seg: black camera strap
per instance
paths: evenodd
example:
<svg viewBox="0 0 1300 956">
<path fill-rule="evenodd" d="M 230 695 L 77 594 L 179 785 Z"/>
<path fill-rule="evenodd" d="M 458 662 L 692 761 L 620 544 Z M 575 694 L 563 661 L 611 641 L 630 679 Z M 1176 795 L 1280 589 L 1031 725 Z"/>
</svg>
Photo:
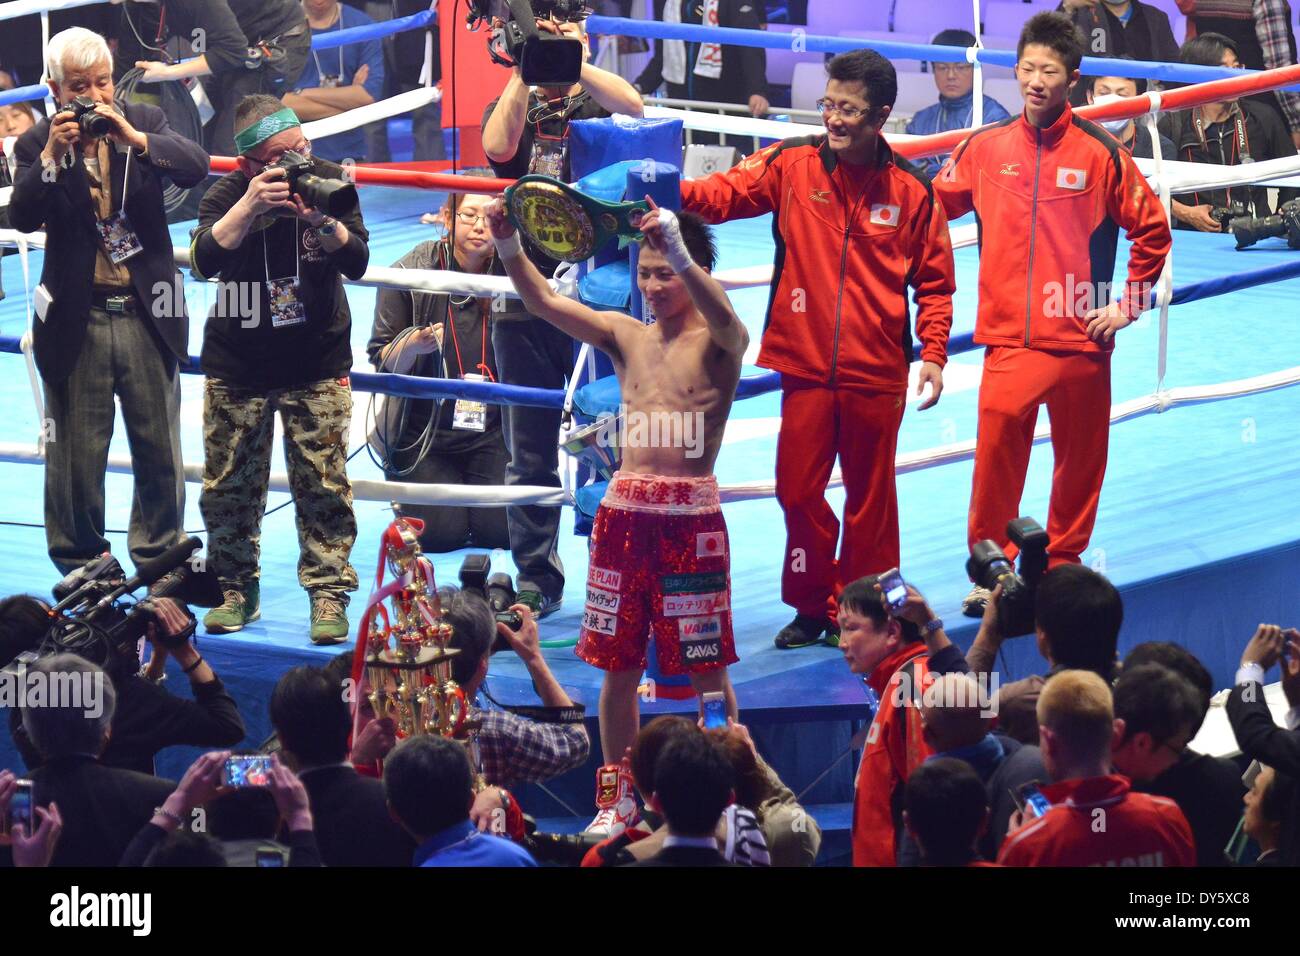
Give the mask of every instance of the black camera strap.
<svg viewBox="0 0 1300 956">
<path fill-rule="evenodd" d="M 504 710 L 526 719 L 541 723 L 560 724 L 580 724 L 585 722 L 585 705 L 577 704 L 571 707 L 552 707 L 536 705 L 516 705 L 510 706 L 497 704 Z"/>
<path fill-rule="evenodd" d="M 488 691 L 485 685 L 479 691 L 493 704 L 501 710 L 538 723 L 561 724 L 579 724 L 585 722 L 585 704 L 575 704 L 569 707 L 558 707 L 539 705 L 504 705 L 493 697 Z"/>
</svg>

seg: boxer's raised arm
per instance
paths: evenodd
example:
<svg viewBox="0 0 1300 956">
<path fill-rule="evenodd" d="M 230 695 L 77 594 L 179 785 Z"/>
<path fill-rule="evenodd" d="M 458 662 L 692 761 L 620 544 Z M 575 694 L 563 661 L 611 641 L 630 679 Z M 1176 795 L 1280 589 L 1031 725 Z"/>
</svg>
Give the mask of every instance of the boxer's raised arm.
<svg viewBox="0 0 1300 956">
<path fill-rule="evenodd" d="M 498 199 L 487 207 L 488 224 L 503 264 L 528 313 L 550 323 L 569 335 L 602 350 L 612 357 L 620 357 L 615 334 L 615 323 L 619 321 L 634 322 L 630 317 L 614 312 L 599 312 L 555 291 L 524 253 L 515 228 L 509 221 L 502 203 Z"/>
<path fill-rule="evenodd" d="M 743 355 L 749 343 L 748 331 L 735 313 L 726 292 L 718 281 L 695 261 L 681 234 L 680 226 L 674 213 L 658 208 L 650 197 L 646 196 L 652 208 L 642 219 L 640 226 L 648 245 L 663 255 L 674 272 L 681 277 L 696 307 L 707 322 L 713 342 L 729 354 Z"/>
</svg>

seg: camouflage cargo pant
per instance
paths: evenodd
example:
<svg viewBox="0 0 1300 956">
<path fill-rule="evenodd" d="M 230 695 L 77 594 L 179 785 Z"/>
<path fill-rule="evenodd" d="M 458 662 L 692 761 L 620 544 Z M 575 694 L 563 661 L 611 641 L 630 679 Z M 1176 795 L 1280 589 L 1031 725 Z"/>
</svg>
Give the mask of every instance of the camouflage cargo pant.
<svg viewBox="0 0 1300 956">
<path fill-rule="evenodd" d="M 204 420 L 205 461 L 200 506 L 208 534 L 207 554 L 224 588 L 240 588 L 259 578 L 260 530 L 267 501 L 275 414 L 280 414 L 284 436 L 283 446 L 294 503 L 299 546 L 298 579 L 303 588 L 328 594 L 347 604 L 347 591 L 357 590 L 358 576 L 348 560 L 357 534 L 351 487 L 345 470 L 353 400 L 347 380 L 324 380 L 300 387 L 262 391 L 239 388 L 211 377 L 205 381 Z"/>
</svg>

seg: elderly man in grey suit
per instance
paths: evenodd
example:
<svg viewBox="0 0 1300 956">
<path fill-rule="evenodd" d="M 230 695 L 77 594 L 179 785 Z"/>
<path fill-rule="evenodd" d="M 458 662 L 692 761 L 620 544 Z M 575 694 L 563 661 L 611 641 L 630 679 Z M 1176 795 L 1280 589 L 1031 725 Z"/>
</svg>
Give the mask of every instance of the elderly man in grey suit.
<svg viewBox="0 0 1300 956">
<path fill-rule="evenodd" d="M 163 197 L 164 179 L 188 188 L 208 173 L 209 157 L 201 147 L 171 131 L 161 110 L 148 104 L 113 105 L 112 56 L 101 35 L 74 27 L 52 37 L 47 48 L 48 83 L 60 112 L 27 131 L 15 145 L 16 172 L 9 211 L 11 226 L 24 231 L 46 230 L 46 250 L 33 327 L 35 362 L 43 380 L 46 409 L 45 521 L 50 558 L 64 574 L 106 552 L 104 487 L 108 450 L 115 419 L 114 396 L 120 401 L 132 458 L 135 483 L 128 538 L 129 555 L 136 564 L 158 555 L 182 538 L 184 484 L 179 435 L 179 367 L 187 355 L 188 319 L 165 216 Z"/>
</svg>

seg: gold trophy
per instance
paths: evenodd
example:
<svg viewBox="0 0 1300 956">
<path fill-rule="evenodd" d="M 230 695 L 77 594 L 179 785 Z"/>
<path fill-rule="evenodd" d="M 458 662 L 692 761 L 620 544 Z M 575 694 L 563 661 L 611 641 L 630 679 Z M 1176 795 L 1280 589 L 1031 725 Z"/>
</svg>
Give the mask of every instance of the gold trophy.
<svg viewBox="0 0 1300 956">
<path fill-rule="evenodd" d="M 384 561 L 404 585 L 388 597 L 388 607 L 376 602 L 368 611 L 365 669 L 370 690 L 369 697 L 376 719 L 392 718 L 399 738 L 422 734 L 436 734 L 470 743 L 473 727 L 468 725 L 469 706 L 464 693 L 452 676 L 452 663 L 460 650 L 447 646 L 454 630 L 443 618 L 437 593 L 424 574 L 427 563 L 421 558 L 418 538 L 423 522 L 399 517 L 383 535 Z"/>
</svg>

